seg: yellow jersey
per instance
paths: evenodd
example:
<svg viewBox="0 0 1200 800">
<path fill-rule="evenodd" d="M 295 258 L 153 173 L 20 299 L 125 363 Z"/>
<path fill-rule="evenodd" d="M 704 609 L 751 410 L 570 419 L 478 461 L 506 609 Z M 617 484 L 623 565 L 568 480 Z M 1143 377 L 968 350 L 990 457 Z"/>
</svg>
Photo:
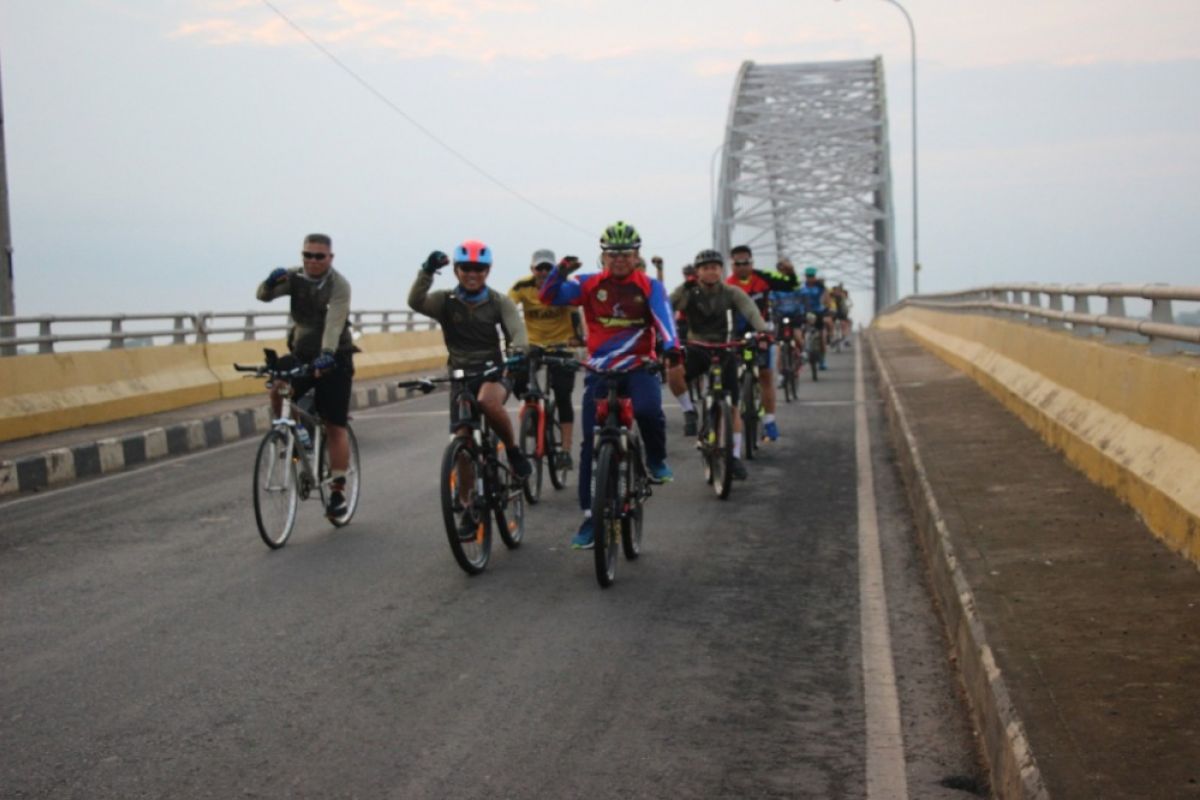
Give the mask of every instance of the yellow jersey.
<svg viewBox="0 0 1200 800">
<path fill-rule="evenodd" d="M 566 345 L 577 337 L 572 320 L 572 306 L 555 306 L 542 303 L 539 298 L 539 291 L 533 276 L 515 282 L 507 294 L 515 303 L 523 307 L 525 324 L 530 345 L 547 348 L 559 345 Z"/>
</svg>

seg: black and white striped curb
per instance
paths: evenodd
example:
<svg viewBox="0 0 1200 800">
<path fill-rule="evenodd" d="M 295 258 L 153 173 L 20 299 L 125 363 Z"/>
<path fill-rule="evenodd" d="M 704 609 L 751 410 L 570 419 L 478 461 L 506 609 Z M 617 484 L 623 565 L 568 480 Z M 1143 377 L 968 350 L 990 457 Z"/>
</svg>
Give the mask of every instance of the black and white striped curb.
<svg viewBox="0 0 1200 800">
<path fill-rule="evenodd" d="M 85 478 L 120 472 L 148 462 L 191 453 L 261 434 L 270 427 L 271 418 L 267 406 L 234 411 L 69 447 L 59 448 L 9 461 L 0 462 L 0 496 L 33 491 L 69 483 Z M 355 410 L 392 403 L 421 394 L 418 390 L 399 389 L 394 382 L 353 389 L 350 409 Z"/>
</svg>

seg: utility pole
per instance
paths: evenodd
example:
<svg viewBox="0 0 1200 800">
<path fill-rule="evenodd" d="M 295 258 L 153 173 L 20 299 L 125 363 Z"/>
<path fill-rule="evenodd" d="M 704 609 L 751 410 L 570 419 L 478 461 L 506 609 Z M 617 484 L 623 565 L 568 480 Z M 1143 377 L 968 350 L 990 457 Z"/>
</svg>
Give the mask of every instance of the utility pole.
<svg viewBox="0 0 1200 800">
<path fill-rule="evenodd" d="M 15 306 L 13 286 L 13 252 L 11 236 L 8 197 L 8 186 L 6 166 L 2 89 L 0 89 L 0 317 L 10 317 L 15 315 Z M 10 323 L 0 324 L 0 338 L 13 338 L 16 328 Z M 15 355 L 15 347 L 11 345 L 0 346 L 0 355 Z"/>
</svg>

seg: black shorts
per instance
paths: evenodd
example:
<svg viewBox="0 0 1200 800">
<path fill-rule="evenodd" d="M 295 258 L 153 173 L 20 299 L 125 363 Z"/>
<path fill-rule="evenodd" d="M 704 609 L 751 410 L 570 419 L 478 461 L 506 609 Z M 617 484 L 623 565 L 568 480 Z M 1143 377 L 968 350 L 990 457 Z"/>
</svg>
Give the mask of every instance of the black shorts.
<svg viewBox="0 0 1200 800">
<path fill-rule="evenodd" d="M 722 383 L 724 391 L 729 394 L 732 404 L 737 405 L 740 397 L 737 364 L 738 350 L 719 352 L 723 361 L 722 368 Z M 690 381 L 700 376 L 708 374 L 712 359 L 712 351 L 698 347 L 687 347 L 685 351 L 684 367 L 686 380 Z"/>
<path fill-rule="evenodd" d="M 839 309 L 834 315 L 835 320 L 842 321 L 849 319 L 847 310 Z"/>
<path fill-rule="evenodd" d="M 450 384 L 449 406 L 450 416 L 450 429 L 452 433 L 461 420 L 455 400 L 461 387 L 465 384 L 472 397 L 477 398 L 481 387 L 486 383 L 499 383 L 505 388 L 506 398 L 512 394 L 512 384 L 506 372 L 502 370 L 498 370 L 490 375 L 469 378 L 464 381 L 452 380 Z M 451 366 L 449 370 L 463 369 L 468 373 L 480 372 L 492 365 L 490 363 L 464 366 Z"/>
<path fill-rule="evenodd" d="M 354 372 L 353 353 L 347 351 L 335 353 L 335 366 L 333 370 L 324 373 L 318 378 L 310 376 L 298 378 L 292 381 L 294 399 L 298 399 L 309 391 L 313 391 L 316 410 L 324 422 L 343 427 L 348 424 L 351 392 Z M 285 356 L 280 362 L 281 367 L 290 357 L 295 364 L 295 356 Z"/>
</svg>

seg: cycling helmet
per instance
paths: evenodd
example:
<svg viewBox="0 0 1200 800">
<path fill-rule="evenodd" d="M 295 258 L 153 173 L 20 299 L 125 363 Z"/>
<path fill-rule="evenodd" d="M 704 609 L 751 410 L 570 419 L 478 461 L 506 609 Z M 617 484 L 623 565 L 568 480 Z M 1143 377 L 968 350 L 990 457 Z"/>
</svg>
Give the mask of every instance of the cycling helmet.
<svg viewBox="0 0 1200 800">
<path fill-rule="evenodd" d="M 806 277 L 816 277 L 818 273 L 818 269 L 814 266 L 806 267 L 804 273 Z"/>
<path fill-rule="evenodd" d="M 468 240 L 459 245 L 455 250 L 453 261 L 455 265 L 469 263 L 491 266 L 493 262 L 492 251 L 488 246 L 478 240 Z"/>
<path fill-rule="evenodd" d="M 640 235 L 635 227 L 622 221 L 618 221 L 606 229 L 600 239 L 601 249 L 606 251 L 611 250 L 629 250 L 638 249 L 641 245 Z"/>
<path fill-rule="evenodd" d="M 711 249 L 704 249 L 697 253 L 694 259 L 693 263 L 697 268 L 704 264 L 715 263 L 723 267 L 723 257 L 718 251 Z"/>
</svg>

